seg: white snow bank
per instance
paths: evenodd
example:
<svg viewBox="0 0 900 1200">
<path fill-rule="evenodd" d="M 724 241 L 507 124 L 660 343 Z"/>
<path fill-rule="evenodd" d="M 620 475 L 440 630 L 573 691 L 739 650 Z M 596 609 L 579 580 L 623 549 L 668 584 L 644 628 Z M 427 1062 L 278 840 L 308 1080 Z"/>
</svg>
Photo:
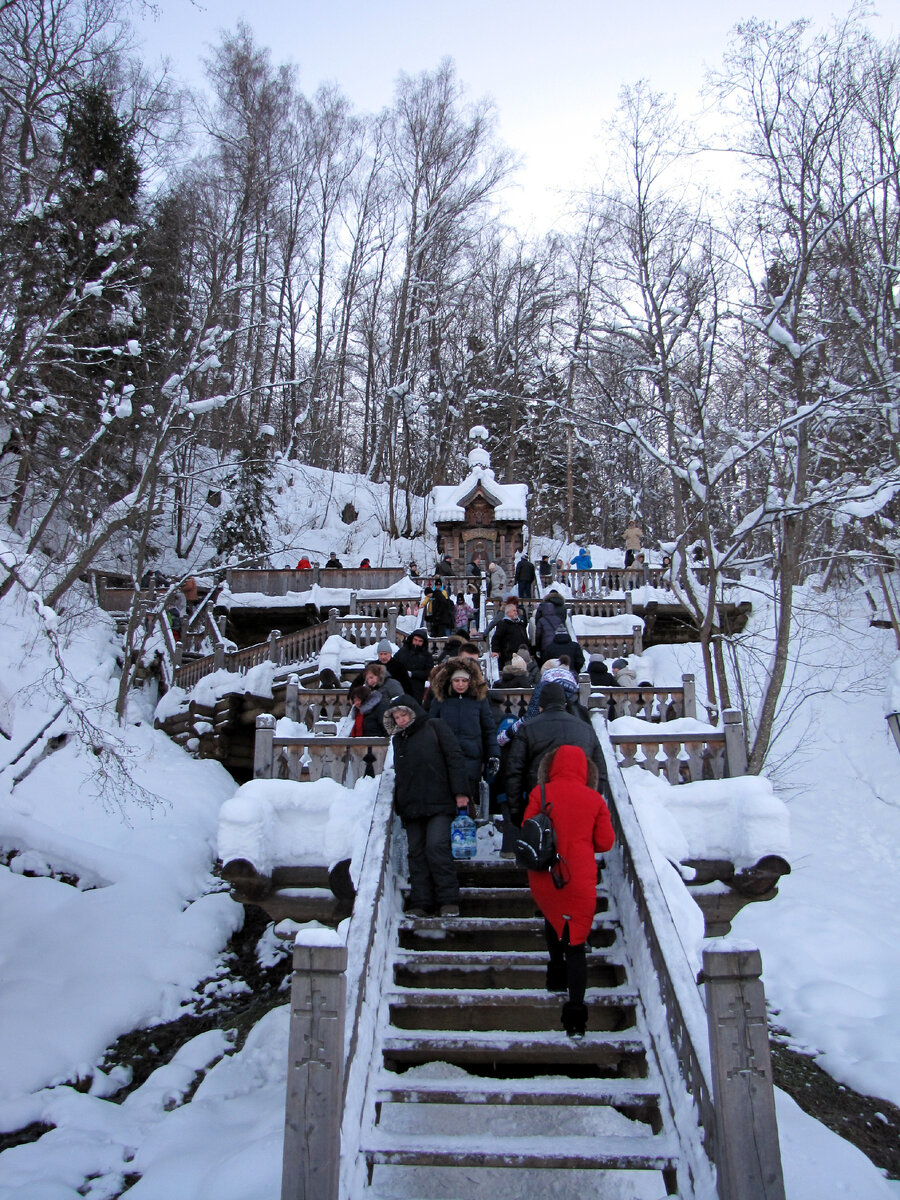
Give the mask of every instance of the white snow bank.
<svg viewBox="0 0 900 1200">
<path fill-rule="evenodd" d="M 570 619 L 576 637 L 591 635 L 613 636 L 617 635 L 628 636 L 632 634 L 635 626 L 640 627 L 643 631 L 644 623 L 642 618 L 633 614 L 622 614 L 608 617 L 574 614 Z"/>
<path fill-rule="evenodd" d="M 324 643 L 318 657 L 317 663 L 320 674 L 323 670 L 329 670 L 339 678 L 344 664 L 362 666 L 364 662 L 369 661 L 377 657 L 376 649 L 377 643 L 365 648 L 361 648 L 354 643 L 336 634 L 328 637 Z"/>
<path fill-rule="evenodd" d="M 688 859 L 727 859 L 733 861 L 738 870 L 754 865 L 765 854 L 776 854 L 788 859 L 790 852 L 790 832 L 788 808 L 776 795 L 768 779 L 747 776 L 731 779 L 700 781 L 675 786 L 645 770 L 635 767 L 627 770 L 628 787 L 643 827 L 651 830 L 655 839 L 670 861 L 682 862 Z"/>
<path fill-rule="evenodd" d="M 385 588 L 367 589 L 334 588 L 315 585 L 305 591 L 289 591 L 282 595 L 271 595 L 261 592 L 232 592 L 225 587 L 217 599 L 217 605 L 230 608 L 304 608 L 308 603 L 326 611 L 330 607 L 349 607 L 352 591 L 359 600 L 390 600 L 418 602 L 422 594 L 421 587 L 406 577 Z"/>
<path fill-rule="evenodd" d="M 718 732 L 717 727 L 693 718 L 679 718 L 663 723 L 653 722 L 630 716 L 623 716 L 610 721 L 608 726 L 610 734 L 621 735 L 632 735 L 636 737 L 647 738 L 660 737 L 666 734 L 680 735 L 684 737 L 694 734 L 705 735 Z"/>
<path fill-rule="evenodd" d="M 218 853 L 220 860 L 247 859 L 261 874 L 270 875 L 277 865 L 326 865 L 329 869 L 342 859 L 351 858 L 351 877 L 357 881 L 377 791 L 378 779 L 362 778 L 351 791 L 333 780 L 323 779 L 313 782 L 300 782 L 280 780 L 254 780 L 240 787 L 233 797 L 222 805 L 219 816 Z"/>
</svg>

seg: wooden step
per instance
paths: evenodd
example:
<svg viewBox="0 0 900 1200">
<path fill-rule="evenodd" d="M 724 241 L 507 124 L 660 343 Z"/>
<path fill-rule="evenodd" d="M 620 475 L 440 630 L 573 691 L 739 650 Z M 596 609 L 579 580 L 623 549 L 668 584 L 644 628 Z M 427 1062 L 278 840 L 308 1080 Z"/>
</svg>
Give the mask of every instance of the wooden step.
<svg viewBox="0 0 900 1200">
<path fill-rule="evenodd" d="M 471 995 L 456 989 L 412 991 L 397 995 L 389 1004 L 391 1026 L 397 1029 L 415 1030 L 424 1029 L 527 1032 L 559 1029 L 563 996 L 542 990 L 512 991 L 494 991 L 482 990 Z M 609 1031 L 633 1028 L 636 1022 L 636 995 L 632 992 L 612 990 L 588 993 L 586 997 L 590 1028 Z"/>
<path fill-rule="evenodd" d="M 596 1170 L 666 1170 L 674 1166 L 677 1159 L 677 1149 L 672 1139 L 662 1135 L 627 1137 L 620 1136 L 555 1138 L 530 1136 L 522 1139 L 485 1136 L 460 1136 L 420 1135 L 405 1133 L 393 1136 L 375 1128 L 368 1137 L 362 1149 L 369 1163 L 386 1165 L 520 1168 Z"/>
<path fill-rule="evenodd" d="M 447 1078 L 421 1078 L 405 1082 L 407 1076 L 400 1076 L 397 1083 L 385 1083 L 375 1095 L 376 1111 L 386 1104 L 459 1104 L 468 1106 L 577 1107 L 611 1107 L 632 1120 L 650 1124 L 657 1133 L 659 1128 L 661 1095 L 658 1081 L 622 1079 L 585 1080 L 565 1078 L 505 1081 L 502 1088 L 489 1086 L 482 1078 L 472 1076 L 464 1077 L 455 1074 Z"/>
<path fill-rule="evenodd" d="M 635 1033 L 590 1030 L 584 1039 L 570 1039 L 561 1031 L 537 1035 L 519 1032 L 506 1035 L 490 1031 L 453 1032 L 436 1029 L 416 1030 L 413 1037 L 404 1037 L 392 1032 L 385 1037 L 382 1047 L 385 1067 L 389 1070 L 401 1071 L 409 1067 L 431 1062 L 443 1062 L 459 1066 L 489 1066 L 492 1071 L 514 1068 L 516 1073 L 547 1074 L 548 1068 L 566 1074 L 571 1068 L 582 1068 L 627 1078 L 641 1078 L 647 1075 L 646 1047 L 642 1037 Z"/>
<path fill-rule="evenodd" d="M 411 917 L 407 915 L 401 921 L 399 929 L 399 945 L 401 949 L 433 949 L 458 950 L 464 948 L 474 951 L 511 951 L 537 949 L 545 946 L 543 918 L 510 918 L 500 921 L 477 917 L 425 918 Z M 600 919 L 595 924 L 588 939 L 591 946 L 611 946 L 616 940 L 616 927 Z"/>
<path fill-rule="evenodd" d="M 503 954 L 487 953 L 474 955 L 469 952 L 416 951 L 400 952 L 395 958 L 393 969 L 395 984 L 400 987 L 474 990 L 478 989 L 523 988 L 537 990 L 544 988 L 547 962 L 546 950 Z M 617 948 L 607 951 L 588 953 L 588 988 L 612 988 L 624 986 L 626 979 L 626 971 L 618 956 Z"/>
</svg>

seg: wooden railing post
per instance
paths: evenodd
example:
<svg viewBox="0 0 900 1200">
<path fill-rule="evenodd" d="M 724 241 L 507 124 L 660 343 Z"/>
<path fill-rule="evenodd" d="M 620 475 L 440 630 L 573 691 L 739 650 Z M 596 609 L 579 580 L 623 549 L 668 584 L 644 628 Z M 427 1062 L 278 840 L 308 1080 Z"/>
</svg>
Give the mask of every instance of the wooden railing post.
<svg viewBox="0 0 900 1200">
<path fill-rule="evenodd" d="M 741 950 L 713 949 L 702 952 L 713 1083 L 717 1184 L 719 1200 L 784 1200 L 785 1195 L 775 1110 L 774 1088 L 763 985 L 760 978 L 762 967 L 759 951 L 752 948 Z"/>
<path fill-rule="evenodd" d="M 635 655 L 641 655 L 643 652 L 643 633 L 642 626 L 636 625 L 633 627 L 634 647 L 633 651 Z"/>
<path fill-rule="evenodd" d="M 348 615 L 357 615 L 357 604 L 358 596 L 357 592 L 351 590 L 349 600 L 349 610 Z"/>
<path fill-rule="evenodd" d="M 300 932 L 294 945 L 282 1185 L 281 1200 L 338 1200 L 343 1097 L 347 951 L 336 931 L 331 932 L 332 944 L 321 944 L 326 931 L 316 930 L 309 944 L 303 944 L 304 932 Z"/>
<path fill-rule="evenodd" d="M 392 643 L 396 643 L 397 624 L 398 614 L 398 607 L 392 604 L 388 609 L 387 630 L 387 639 Z"/>
<path fill-rule="evenodd" d="M 223 639 L 227 637 L 227 614 L 223 613 L 218 616 L 217 624 L 219 631 Z"/>
<path fill-rule="evenodd" d="M 225 665 L 225 650 L 224 645 L 218 644 L 214 647 L 213 656 L 213 665 L 215 670 L 224 669 Z"/>
<path fill-rule="evenodd" d="M 742 714 L 739 710 L 729 709 L 723 712 L 725 743 L 726 774 L 730 778 L 746 775 L 748 764 Z"/>
<path fill-rule="evenodd" d="M 299 721 L 299 676 L 296 674 L 291 674 L 288 680 L 285 693 L 285 716 L 289 719 L 295 721 Z"/>
<path fill-rule="evenodd" d="M 339 610 L 336 608 L 330 608 L 328 614 L 327 627 L 328 625 L 328 636 L 336 635 L 340 632 L 339 621 Z"/>
<path fill-rule="evenodd" d="M 279 642 L 281 635 L 281 631 L 273 629 L 270 632 L 268 639 L 268 657 L 270 661 L 276 664 L 280 664 L 280 651 Z"/>
<path fill-rule="evenodd" d="M 180 667 L 182 663 L 183 651 L 183 644 L 179 641 L 174 644 L 173 659 L 173 664 L 176 669 Z"/>
<path fill-rule="evenodd" d="M 632 593 L 630 590 L 625 593 L 625 612 L 627 615 L 633 613 L 633 604 Z"/>
<path fill-rule="evenodd" d="M 232 568 L 227 568 L 225 575 L 225 580 L 226 588 L 230 591 L 232 590 L 233 572 Z"/>
<path fill-rule="evenodd" d="M 276 720 L 272 714 L 265 713 L 257 716 L 255 726 L 254 757 L 254 778 L 272 778 L 274 769 L 274 739 Z"/>
<path fill-rule="evenodd" d="M 683 715 L 696 720 L 696 695 L 695 678 L 693 674 L 682 674 L 682 683 L 684 696 L 683 701 Z"/>
<path fill-rule="evenodd" d="M 585 709 L 589 708 L 590 697 L 591 693 L 591 681 L 589 673 L 583 672 L 578 675 L 579 689 L 579 700 Z"/>
<path fill-rule="evenodd" d="M 649 563 L 645 560 L 642 565 L 642 573 L 643 583 L 645 586 L 649 585 L 650 579 L 650 570 Z"/>
</svg>

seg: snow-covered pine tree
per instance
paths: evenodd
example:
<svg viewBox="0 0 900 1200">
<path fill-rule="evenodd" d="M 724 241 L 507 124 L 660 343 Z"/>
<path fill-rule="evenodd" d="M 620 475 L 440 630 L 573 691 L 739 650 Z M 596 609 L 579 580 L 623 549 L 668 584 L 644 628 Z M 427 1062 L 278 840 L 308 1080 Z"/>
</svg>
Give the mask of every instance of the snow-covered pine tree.
<svg viewBox="0 0 900 1200">
<path fill-rule="evenodd" d="M 234 473 L 228 479 L 227 486 L 231 496 L 231 503 L 223 515 L 211 538 L 220 557 L 227 562 L 246 566 L 265 558 L 269 550 L 268 520 L 275 510 L 270 493 L 270 483 L 273 473 L 269 427 L 264 427 L 259 433 L 248 439 L 241 451 Z"/>
</svg>

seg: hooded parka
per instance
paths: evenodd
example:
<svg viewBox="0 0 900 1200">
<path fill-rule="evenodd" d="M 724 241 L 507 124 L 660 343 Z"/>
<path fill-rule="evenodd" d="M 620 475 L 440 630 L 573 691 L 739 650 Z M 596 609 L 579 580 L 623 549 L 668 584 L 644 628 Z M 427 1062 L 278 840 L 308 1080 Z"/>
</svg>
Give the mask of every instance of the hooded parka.
<svg viewBox="0 0 900 1200">
<path fill-rule="evenodd" d="M 556 835 L 558 853 L 563 861 L 563 873 L 569 879 L 563 888 L 557 889 L 549 871 L 528 873 L 529 885 L 536 904 L 560 939 L 568 922 L 570 944 L 584 943 L 589 935 L 596 909 L 597 870 L 594 854 L 610 850 L 615 840 L 608 807 L 596 787 L 598 777 L 596 768 L 579 746 L 564 745 L 543 759 L 538 776 L 538 785 L 531 791 L 525 814 L 526 819 L 540 810 L 540 783 L 544 783 L 546 803 L 552 805 L 551 818 Z"/>
<path fill-rule="evenodd" d="M 499 758 L 499 748 L 496 738 L 496 725 L 487 694 L 488 689 L 477 663 L 463 658 L 453 658 L 438 667 L 432 676 L 433 699 L 428 712 L 429 717 L 446 722 L 455 734 L 466 763 L 470 784 L 469 791 L 474 797 L 483 766 L 490 758 Z M 466 692 L 457 695 L 452 685 L 452 676 L 458 671 L 465 671 L 470 678 Z"/>
<path fill-rule="evenodd" d="M 393 674 L 398 675 L 401 669 L 409 679 L 409 694 L 421 704 L 424 698 L 425 686 L 430 673 L 434 666 L 434 659 L 429 649 L 429 636 L 426 629 L 420 628 L 409 635 L 388 665 L 389 669 L 394 666 Z M 415 640 L 421 642 L 420 646 L 413 645 Z"/>
<path fill-rule="evenodd" d="M 468 777 L 466 763 L 454 733 L 445 722 L 432 721 L 413 697 L 405 694 L 390 704 L 383 718 L 386 731 L 393 743 L 395 779 L 394 806 L 402 821 L 444 814 L 454 817 L 457 812 L 456 796 L 468 794 Z M 414 721 L 403 730 L 397 727 L 392 715 L 394 709 L 401 706 L 409 708 L 414 714 Z"/>
<path fill-rule="evenodd" d="M 539 656 L 542 659 L 553 656 L 550 650 L 550 644 L 558 628 L 565 625 L 566 615 L 565 603 L 563 598 L 558 592 L 551 592 L 537 607 L 535 618 L 535 641 Z"/>
</svg>

